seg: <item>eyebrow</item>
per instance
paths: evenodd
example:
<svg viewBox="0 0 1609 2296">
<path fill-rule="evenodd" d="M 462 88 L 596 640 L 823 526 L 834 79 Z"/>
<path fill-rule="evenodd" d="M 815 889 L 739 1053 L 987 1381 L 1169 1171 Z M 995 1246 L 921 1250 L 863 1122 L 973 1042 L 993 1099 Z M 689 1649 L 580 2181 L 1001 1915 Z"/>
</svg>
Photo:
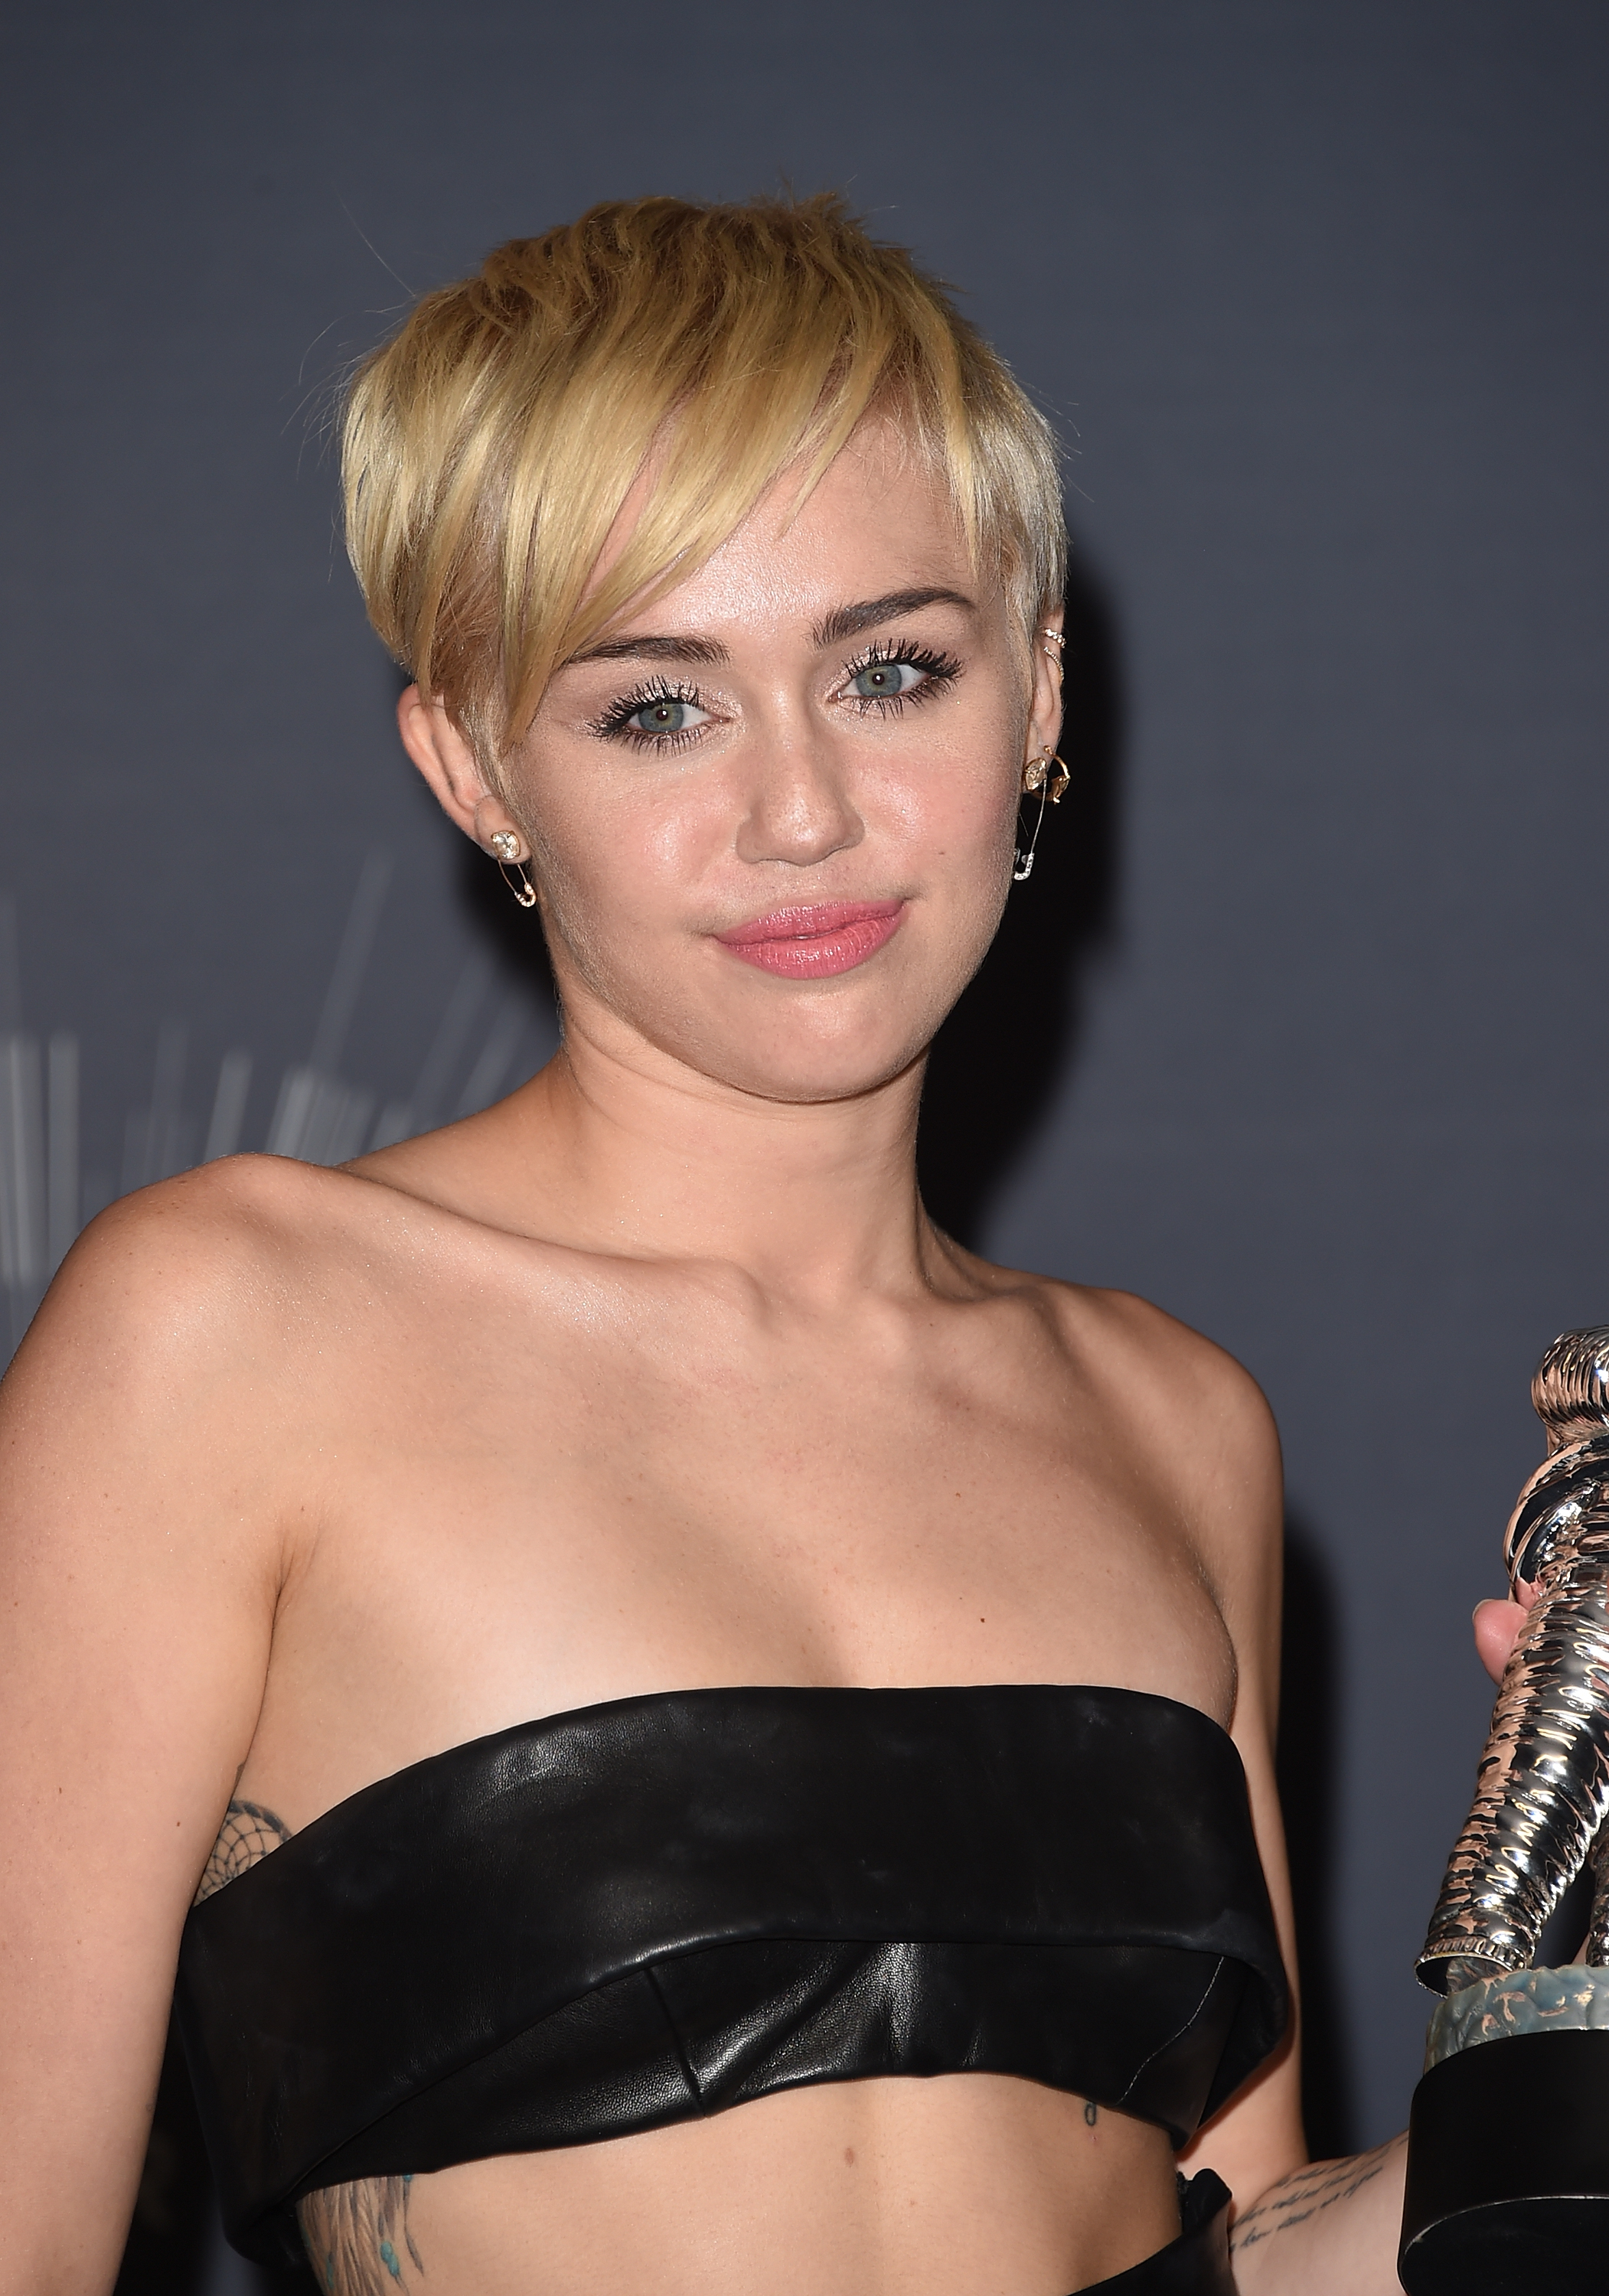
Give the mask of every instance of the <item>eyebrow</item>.
<svg viewBox="0 0 1609 2296">
<path fill-rule="evenodd" d="M 635 659 L 718 665 L 729 661 L 728 650 L 719 642 L 695 636 L 644 634 L 601 641 L 570 657 L 565 668 L 590 662 Z"/>
<path fill-rule="evenodd" d="M 970 613 L 975 611 L 973 602 L 956 591 L 941 586 L 901 589 L 871 600 L 838 607 L 817 625 L 811 636 L 818 651 L 839 644 L 869 628 L 936 604 L 950 604 Z"/>
<path fill-rule="evenodd" d="M 865 630 L 935 604 L 948 604 L 972 614 L 975 603 L 959 592 L 942 586 L 907 588 L 836 608 L 812 628 L 812 641 L 818 652 L 841 644 Z M 718 641 L 691 636 L 638 634 L 598 642 L 571 657 L 566 668 L 591 662 L 632 659 L 718 666 L 729 662 L 729 650 Z"/>
</svg>

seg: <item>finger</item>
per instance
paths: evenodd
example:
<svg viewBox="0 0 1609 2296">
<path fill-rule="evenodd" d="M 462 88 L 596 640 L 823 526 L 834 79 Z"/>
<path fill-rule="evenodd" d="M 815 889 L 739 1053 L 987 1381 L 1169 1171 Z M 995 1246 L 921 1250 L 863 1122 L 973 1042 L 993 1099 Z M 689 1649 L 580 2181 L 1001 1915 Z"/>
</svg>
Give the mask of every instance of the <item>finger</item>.
<svg viewBox="0 0 1609 2296">
<path fill-rule="evenodd" d="M 1527 1620 L 1527 1608 L 1515 1601 L 1492 1598 L 1478 1603 L 1472 1617 L 1476 1652 L 1494 1682 L 1500 1680 L 1509 1658 Z"/>
</svg>

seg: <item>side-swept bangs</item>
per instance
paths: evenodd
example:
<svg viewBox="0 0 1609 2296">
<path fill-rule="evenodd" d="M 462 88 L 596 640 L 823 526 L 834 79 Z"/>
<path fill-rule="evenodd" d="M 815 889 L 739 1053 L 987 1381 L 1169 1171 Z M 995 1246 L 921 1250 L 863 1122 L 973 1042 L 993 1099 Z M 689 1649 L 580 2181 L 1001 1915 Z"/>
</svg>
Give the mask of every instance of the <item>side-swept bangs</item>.
<svg viewBox="0 0 1609 2296">
<path fill-rule="evenodd" d="M 492 773 L 528 726 L 551 676 L 634 603 L 647 604 L 707 562 L 784 472 L 800 466 L 809 490 L 868 412 L 889 413 L 944 479 L 976 566 L 1004 584 L 1025 629 L 1062 593 L 1065 550 L 1055 447 L 1048 427 L 997 356 L 902 250 L 873 242 L 835 197 L 704 207 L 663 197 L 606 204 L 540 238 L 513 241 L 491 252 L 476 276 L 423 298 L 397 334 L 358 367 L 347 395 L 342 439 L 348 545 L 374 627 L 425 692 L 444 701 Z M 644 506 L 605 578 L 589 589 L 607 538 L 652 453 L 654 475 Z"/>
</svg>

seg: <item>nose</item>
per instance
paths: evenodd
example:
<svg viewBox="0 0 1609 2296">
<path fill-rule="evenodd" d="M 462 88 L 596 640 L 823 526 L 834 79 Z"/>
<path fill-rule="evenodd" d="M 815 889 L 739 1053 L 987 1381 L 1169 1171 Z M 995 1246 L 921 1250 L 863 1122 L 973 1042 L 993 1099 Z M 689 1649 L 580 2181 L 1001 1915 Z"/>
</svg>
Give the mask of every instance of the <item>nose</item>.
<svg viewBox="0 0 1609 2296">
<path fill-rule="evenodd" d="M 735 841 L 738 857 L 745 862 L 776 862 L 800 868 L 814 865 L 859 843 L 865 833 L 865 825 L 852 800 L 830 740 L 803 738 L 765 744 L 764 753 L 755 755 Z"/>
</svg>

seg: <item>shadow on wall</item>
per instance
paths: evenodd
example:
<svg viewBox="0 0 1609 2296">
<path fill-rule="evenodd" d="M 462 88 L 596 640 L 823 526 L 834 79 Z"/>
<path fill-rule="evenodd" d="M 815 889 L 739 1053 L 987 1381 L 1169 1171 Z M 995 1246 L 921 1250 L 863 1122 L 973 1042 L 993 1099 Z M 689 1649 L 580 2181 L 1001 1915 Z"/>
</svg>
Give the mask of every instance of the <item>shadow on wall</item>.
<svg viewBox="0 0 1609 2296">
<path fill-rule="evenodd" d="M 1121 667 L 1113 619 L 1104 596 L 1082 568 L 1075 568 L 1066 596 L 1063 726 L 1059 748 L 1072 776 L 1062 806 L 1046 811 L 1031 879 L 1013 886 L 1000 931 L 980 971 L 940 1033 L 930 1062 L 923 1108 L 919 1160 L 924 1200 L 937 1224 L 964 1244 L 975 1247 L 993 1197 L 1056 1095 L 1077 1056 L 1081 1024 L 1080 976 L 1089 961 L 1115 942 L 1120 870 L 1120 795 L 1122 726 Z M 1021 812 L 1022 841 L 1031 834 L 1038 802 L 1029 800 Z"/>
<path fill-rule="evenodd" d="M 1355 2114 L 1349 2043 L 1339 2010 L 1344 1996 L 1334 1916 L 1339 1759 L 1339 1625 L 1334 1588 L 1318 1544 L 1297 1520 L 1287 1520 L 1281 1708 L 1277 1767 L 1289 1853 L 1302 1997 L 1302 2106 L 1309 2151 L 1315 2159 L 1332 2158 L 1355 2150 Z"/>
</svg>

